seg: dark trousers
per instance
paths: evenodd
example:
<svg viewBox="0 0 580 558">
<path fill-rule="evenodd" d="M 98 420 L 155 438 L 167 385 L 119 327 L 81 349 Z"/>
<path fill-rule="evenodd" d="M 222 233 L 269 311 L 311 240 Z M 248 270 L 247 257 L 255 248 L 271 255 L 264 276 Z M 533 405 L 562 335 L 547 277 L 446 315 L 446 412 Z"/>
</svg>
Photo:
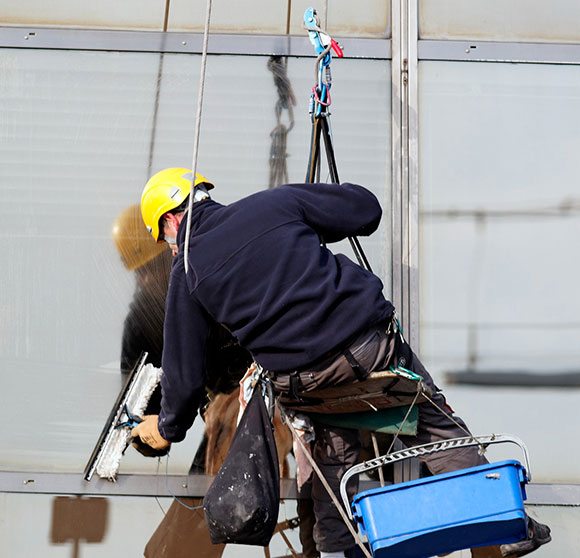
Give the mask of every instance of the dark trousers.
<svg viewBox="0 0 580 558">
<path fill-rule="evenodd" d="M 467 425 L 453 413 L 429 374 L 397 329 L 396 320 L 387 324 L 367 330 L 351 343 L 348 349 L 360 367 L 365 374 L 399 365 L 422 376 L 424 383 L 431 388 L 433 395 L 431 399 L 442 411 L 427 402 L 419 405 L 419 418 L 416 436 L 400 436 L 401 441 L 408 447 L 467 435 Z M 314 421 L 316 438 L 313 444 L 313 457 L 325 478 L 340 501 L 339 491 L 340 481 L 345 471 L 358 462 L 361 446 L 359 430 L 333 426 Z M 346 550 L 354 545 L 354 540 L 343 520 L 317 475 L 313 473 L 312 484 L 312 496 L 315 519 L 313 534 L 318 551 L 331 552 Z M 340 353 L 298 373 L 300 390 L 306 392 L 319 388 L 341 385 L 357 381 L 357 373 L 344 355 Z M 488 463 L 478 452 L 477 446 L 425 455 L 421 459 L 433 475 Z M 272 381 L 276 392 L 288 395 L 290 391 L 290 374 L 275 375 Z M 348 487 L 349 496 L 353 496 L 359 487 L 353 478 Z"/>
</svg>

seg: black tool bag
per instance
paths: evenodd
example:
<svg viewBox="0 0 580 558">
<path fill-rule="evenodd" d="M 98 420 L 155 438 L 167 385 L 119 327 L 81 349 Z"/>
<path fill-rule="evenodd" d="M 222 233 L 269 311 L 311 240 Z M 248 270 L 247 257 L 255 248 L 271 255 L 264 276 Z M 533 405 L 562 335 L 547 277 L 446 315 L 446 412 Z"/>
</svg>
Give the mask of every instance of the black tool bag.
<svg viewBox="0 0 580 558">
<path fill-rule="evenodd" d="M 204 509 L 212 543 L 229 543 L 262 546 L 268 546 L 277 523 L 280 497 L 280 474 L 272 424 L 259 388 L 257 387 L 246 408 L 235 433 L 226 458 L 204 498 Z"/>
</svg>

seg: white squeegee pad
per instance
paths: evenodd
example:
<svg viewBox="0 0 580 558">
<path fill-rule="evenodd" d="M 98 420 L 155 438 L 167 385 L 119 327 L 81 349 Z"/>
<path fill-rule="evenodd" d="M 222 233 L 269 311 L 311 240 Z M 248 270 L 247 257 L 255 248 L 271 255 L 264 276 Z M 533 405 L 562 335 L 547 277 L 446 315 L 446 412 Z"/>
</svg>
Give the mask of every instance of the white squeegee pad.
<svg viewBox="0 0 580 558">
<path fill-rule="evenodd" d="M 102 477 L 115 482 L 122 456 L 131 439 L 131 427 L 126 426 L 112 429 L 104 443 L 96 467 L 97 474 Z M 150 364 L 146 364 L 140 371 L 129 391 L 124 402 L 132 415 L 137 416 L 142 416 L 153 393 L 160 380 L 163 370 Z M 125 404 L 118 410 L 113 424 L 123 423 L 126 419 Z"/>
</svg>

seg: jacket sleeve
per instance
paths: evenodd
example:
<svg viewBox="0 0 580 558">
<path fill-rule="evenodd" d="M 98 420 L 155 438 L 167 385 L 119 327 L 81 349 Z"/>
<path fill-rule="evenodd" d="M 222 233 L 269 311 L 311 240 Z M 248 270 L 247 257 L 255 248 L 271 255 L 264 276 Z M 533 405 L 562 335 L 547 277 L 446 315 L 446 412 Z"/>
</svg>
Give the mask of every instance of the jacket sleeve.
<svg viewBox="0 0 580 558">
<path fill-rule="evenodd" d="M 166 302 L 166 310 L 164 330 L 164 345 L 162 363 L 163 373 L 161 381 L 162 393 L 161 410 L 159 416 L 159 431 L 167 441 L 178 442 L 184 439 L 187 430 L 192 426 L 205 393 L 205 377 L 204 368 L 206 343 L 209 332 L 209 322 L 207 313 L 194 296 L 190 295 L 186 281 L 182 258 L 173 265 Z"/>
<path fill-rule="evenodd" d="M 326 243 L 336 242 L 352 236 L 367 236 L 373 233 L 378 227 L 382 213 L 380 205 L 375 195 L 364 187 L 350 183 L 336 184 L 295 184 L 287 186 L 297 198 L 302 211 L 305 222 L 315 230 Z"/>
</svg>

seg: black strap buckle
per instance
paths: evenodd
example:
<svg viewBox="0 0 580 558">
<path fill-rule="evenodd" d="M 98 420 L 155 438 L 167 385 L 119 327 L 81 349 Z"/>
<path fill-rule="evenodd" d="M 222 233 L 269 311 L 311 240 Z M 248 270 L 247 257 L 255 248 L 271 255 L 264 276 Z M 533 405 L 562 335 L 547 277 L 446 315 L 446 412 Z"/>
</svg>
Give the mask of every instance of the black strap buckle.
<svg viewBox="0 0 580 558">
<path fill-rule="evenodd" d="M 298 371 L 294 371 L 289 374 L 289 397 L 295 400 L 302 401 L 300 393 L 303 389 L 303 385 Z"/>
</svg>

